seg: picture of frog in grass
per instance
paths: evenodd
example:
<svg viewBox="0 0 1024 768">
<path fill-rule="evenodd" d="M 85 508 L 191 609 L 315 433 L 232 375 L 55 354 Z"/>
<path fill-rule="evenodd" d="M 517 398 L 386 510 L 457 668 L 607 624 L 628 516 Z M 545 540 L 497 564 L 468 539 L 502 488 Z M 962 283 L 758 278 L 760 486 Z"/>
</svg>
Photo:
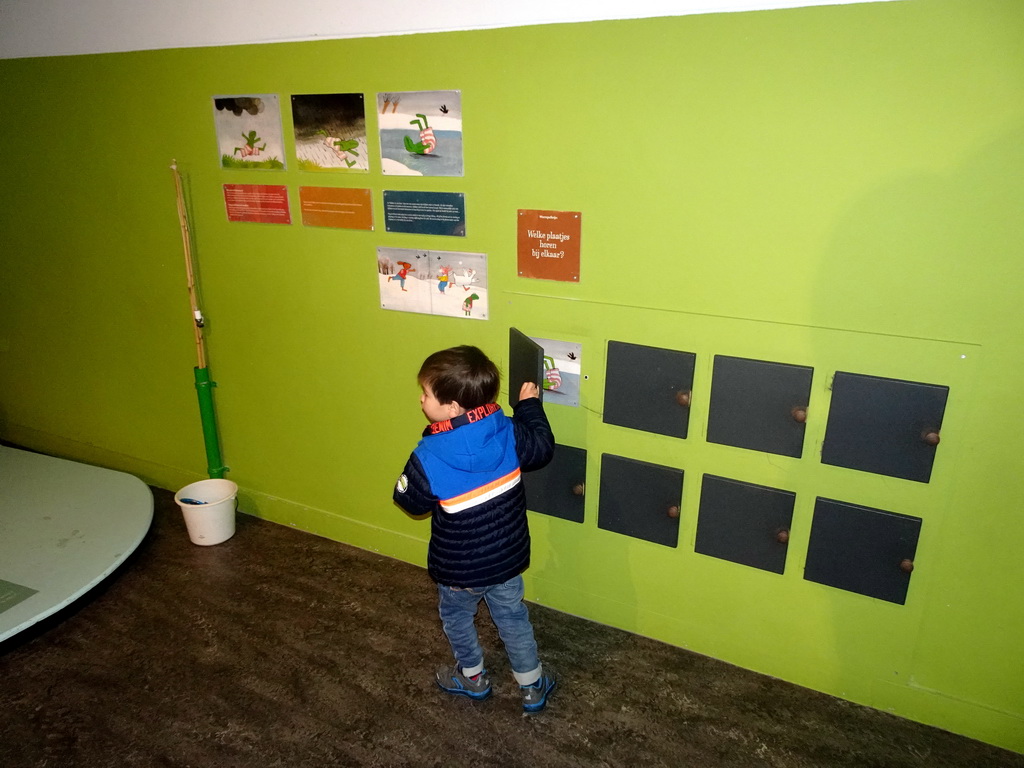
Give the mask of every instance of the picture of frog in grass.
<svg viewBox="0 0 1024 768">
<path fill-rule="evenodd" d="M 285 166 L 283 140 L 278 96 L 273 94 L 262 95 L 224 96 L 213 97 L 215 127 L 222 168 L 283 170 Z"/>
<path fill-rule="evenodd" d="M 261 147 L 256 144 L 262 140 L 257 134 L 256 130 L 251 130 L 246 134 L 241 134 L 245 144 L 241 147 L 235 147 L 233 152 L 245 157 L 256 156 L 266 149 L 266 142 Z"/>
</svg>

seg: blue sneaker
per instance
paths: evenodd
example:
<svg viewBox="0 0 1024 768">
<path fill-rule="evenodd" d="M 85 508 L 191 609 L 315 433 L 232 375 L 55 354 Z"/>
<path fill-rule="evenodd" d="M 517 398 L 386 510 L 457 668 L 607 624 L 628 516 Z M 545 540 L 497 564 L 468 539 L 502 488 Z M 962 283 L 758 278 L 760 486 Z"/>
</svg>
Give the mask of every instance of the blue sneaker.
<svg viewBox="0 0 1024 768">
<path fill-rule="evenodd" d="M 459 667 L 442 667 L 436 671 L 436 682 L 441 689 L 451 694 L 465 696 L 475 700 L 483 700 L 492 694 L 491 684 L 485 670 L 473 677 L 468 677 L 464 675 Z"/>
<path fill-rule="evenodd" d="M 542 674 L 540 678 L 532 685 L 524 686 L 520 686 L 523 702 L 523 709 L 527 712 L 537 712 L 542 710 L 545 706 L 550 695 L 555 689 L 557 685 L 557 680 L 552 674 Z"/>
</svg>

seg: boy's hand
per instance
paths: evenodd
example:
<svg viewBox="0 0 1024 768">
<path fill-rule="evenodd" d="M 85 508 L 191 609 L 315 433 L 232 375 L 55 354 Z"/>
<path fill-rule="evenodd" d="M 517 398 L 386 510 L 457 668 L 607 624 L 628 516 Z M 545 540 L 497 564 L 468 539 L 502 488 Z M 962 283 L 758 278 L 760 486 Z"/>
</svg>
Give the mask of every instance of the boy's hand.
<svg viewBox="0 0 1024 768">
<path fill-rule="evenodd" d="M 521 387 L 519 395 L 519 400 L 539 397 L 539 387 L 534 382 L 524 382 Z"/>
</svg>

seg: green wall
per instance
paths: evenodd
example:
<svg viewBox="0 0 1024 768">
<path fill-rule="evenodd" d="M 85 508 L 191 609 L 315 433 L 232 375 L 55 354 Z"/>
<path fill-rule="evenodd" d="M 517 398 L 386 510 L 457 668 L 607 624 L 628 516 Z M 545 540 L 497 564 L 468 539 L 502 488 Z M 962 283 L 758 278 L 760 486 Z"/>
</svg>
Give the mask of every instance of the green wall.
<svg viewBox="0 0 1024 768">
<path fill-rule="evenodd" d="M 428 525 L 405 518 L 390 502 L 391 486 L 422 426 L 414 373 L 426 353 L 456 343 L 478 343 L 504 364 L 510 324 L 534 336 L 581 341 L 585 375 L 580 408 L 548 408 L 560 442 L 589 449 L 589 487 L 596 489 L 602 451 L 678 467 L 686 472 L 678 548 L 665 547 L 597 529 L 597 493 L 590 493 L 583 525 L 532 513 L 535 563 L 528 574 L 532 600 L 1018 751 L 1024 751 L 1022 493 L 1019 453 L 1020 308 L 1024 287 L 1024 17 L 1018 0 L 911 0 L 889 3 L 366 39 L 0 61 L 0 143 L 4 158 L 0 205 L 0 439 L 123 470 L 170 490 L 203 476 L 206 465 L 192 375 L 195 358 L 170 162 L 175 157 L 186 181 L 225 459 L 246 512 L 416 563 L 423 563 Z M 393 91 L 460 89 L 465 119 L 465 178 L 382 177 L 376 157 L 369 174 L 337 176 L 284 172 L 223 171 L 218 164 L 210 98 L 215 94 L 280 93 L 289 137 L 288 94 Z M 950 397 L 931 483 L 913 483 L 820 464 L 831 374 L 839 370 L 948 385 Z M 803 580 L 803 564 L 816 494 L 919 517 L 924 521 L 907 604 L 902 607 Z M 712 359 L 716 353 L 811 366 L 816 369 L 803 458 L 778 457 L 704 442 Z M 797 492 L 786 573 L 780 576 L 693 553 L 699 480 L 707 472 Z M 698 355 L 689 437 L 684 441 L 602 424 L 604 357 L 608 339 L 686 350 Z M 491 318 L 482 323 L 380 310 L 374 256 L 378 245 L 485 252 L 490 258 Z M 296 223 L 298 185 L 325 183 L 373 189 L 377 232 L 227 223 L 222 183 L 288 184 Z M 517 208 L 582 211 L 582 278 L 578 285 L 517 278 L 515 259 Z M 464 239 L 386 233 L 380 207 L 384 188 L 465 192 L 468 234 Z"/>
</svg>

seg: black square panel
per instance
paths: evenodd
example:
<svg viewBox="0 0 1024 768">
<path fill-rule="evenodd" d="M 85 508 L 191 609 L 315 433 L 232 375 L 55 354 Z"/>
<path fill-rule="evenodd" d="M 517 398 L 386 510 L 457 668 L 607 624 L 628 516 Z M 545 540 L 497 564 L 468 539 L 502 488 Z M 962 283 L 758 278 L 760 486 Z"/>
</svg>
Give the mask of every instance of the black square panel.
<svg viewBox="0 0 1024 768">
<path fill-rule="evenodd" d="M 691 353 L 613 341 L 608 342 L 604 410 L 603 422 L 664 435 L 686 438 L 688 429 L 689 407 L 696 356 Z"/>
<path fill-rule="evenodd" d="M 821 459 L 822 463 L 925 483 L 929 482 L 949 389 L 943 386 L 841 372 L 837 372 L 833 383 L 831 401 Z"/>
<path fill-rule="evenodd" d="M 796 493 L 705 474 L 703 478 L 695 547 L 696 552 L 780 574 L 784 572 L 790 529 Z"/>
<path fill-rule="evenodd" d="M 539 397 L 543 400 L 543 388 L 542 384 L 544 375 L 543 362 L 544 352 L 542 346 L 515 328 L 510 326 L 509 343 L 509 367 L 507 379 L 509 390 L 509 404 L 514 407 L 519 401 L 519 394 L 523 383 L 530 382 L 537 384 L 540 389 Z"/>
<path fill-rule="evenodd" d="M 922 520 L 918 518 L 819 497 L 816 502 L 808 547 L 804 579 L 899 604 L 905 603 Z"/>
<path fill-rule="evenodd" d="M 715 443 L 799 458 L 802 453 L 806 419 L 813 369 L 802 366 L 716 355 L 714 361 L 707 440 Z"/>
<path fill-rule="evenodd" d="M 677 546 L 683 475 L 681 470 L 609 454 L 602 454 L 598 527 L 607 530 L 671 547 Z"/>
<path fill-rule="evenodd" d="M 556 443 L 552 461 L 542 469 L 523 473 L 523 479 L 528 509 L 537 512 L 575 522 L 582 523 L 584 519 L 584 499 L 586 475 L 586 450 Z"/>
</svg>

